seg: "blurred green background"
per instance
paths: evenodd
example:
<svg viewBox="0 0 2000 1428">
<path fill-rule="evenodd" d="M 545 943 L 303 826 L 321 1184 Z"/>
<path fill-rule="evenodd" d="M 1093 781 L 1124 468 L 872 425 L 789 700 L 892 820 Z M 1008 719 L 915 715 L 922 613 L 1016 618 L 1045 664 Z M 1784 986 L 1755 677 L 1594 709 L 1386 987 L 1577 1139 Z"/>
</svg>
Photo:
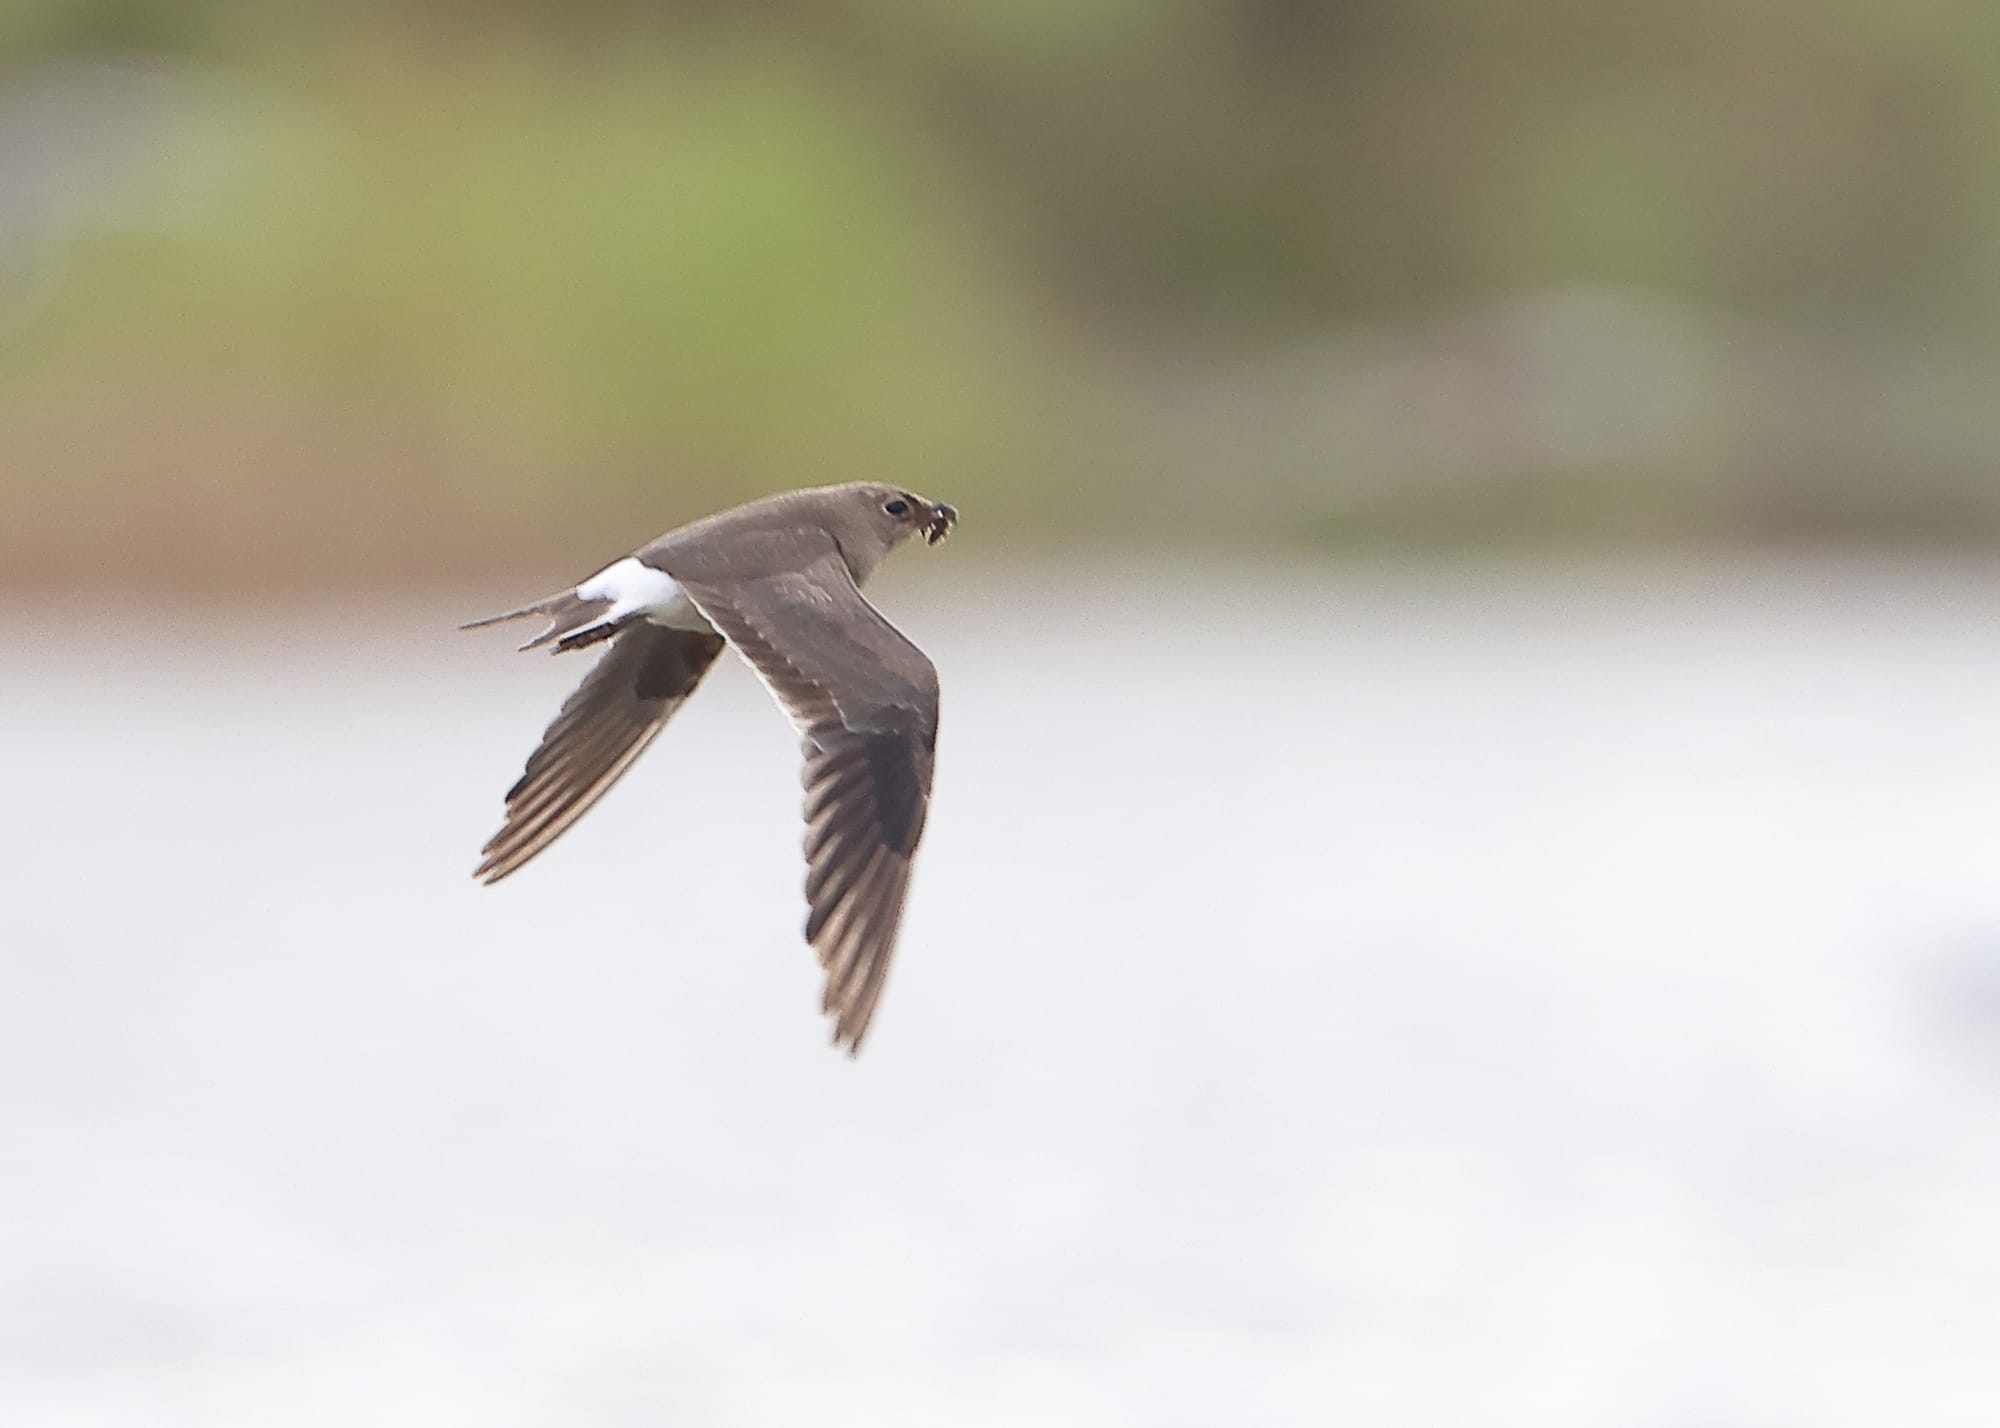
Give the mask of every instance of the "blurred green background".
<svg viewBox="0 0 2000 1428">
<path fill-rule="evenodd" d="M 0 570 L 9 583 L 338 587 L 493 576 L 504 559 L 576 565 L 720 504 L 781 486 L 873 476 L 958 502 L 970 537 L 1022 545 L 1219 540 L 1241 550 L 1926 542 L 1993 546 L 2000 528 L 2000 9 L 1970 0 L 1643 4 L 1636 0 L 1234 0 L 698 0 L 694 3 L 206 0 L 12 0 L 0 10 Z"/>
</svg>

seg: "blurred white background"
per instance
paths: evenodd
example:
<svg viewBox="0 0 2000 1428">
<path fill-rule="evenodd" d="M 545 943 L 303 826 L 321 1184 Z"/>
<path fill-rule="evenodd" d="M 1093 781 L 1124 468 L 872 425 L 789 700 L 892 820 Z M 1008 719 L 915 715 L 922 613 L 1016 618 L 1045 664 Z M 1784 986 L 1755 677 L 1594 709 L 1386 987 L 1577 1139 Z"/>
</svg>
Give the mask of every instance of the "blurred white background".
<svg viewBox="0 0 2000 1428">
<path fill-rule="evenodd" d="M 1338 570 L 1126 564 L 1098 573 L 959 558 L 950 546 L 892 564 L 878 598 L 941 666 L 946 691 L 936 800 L 899 959 L 873 1037 L 856 1064 L 828 1049 L 801 921 L 795 746 L 785 722 L 732 659 L 604 806 L 516 880 L 482 891 L 466 874 L 531 741 L 582 667 L 449 627 L 492 601 L 145 611 L 23 604 L 5 620 L 20 678 L 4 685 L 7 917 L 0 1044 L 0 1422 L 46 1428 L 729 1423 L 1617 1425 L 1984 1425 L 2000 1420 L 2000 746 L 1999 582 L 1988 567 L 1850 561 L 1348 564 Z"/>
</svg>

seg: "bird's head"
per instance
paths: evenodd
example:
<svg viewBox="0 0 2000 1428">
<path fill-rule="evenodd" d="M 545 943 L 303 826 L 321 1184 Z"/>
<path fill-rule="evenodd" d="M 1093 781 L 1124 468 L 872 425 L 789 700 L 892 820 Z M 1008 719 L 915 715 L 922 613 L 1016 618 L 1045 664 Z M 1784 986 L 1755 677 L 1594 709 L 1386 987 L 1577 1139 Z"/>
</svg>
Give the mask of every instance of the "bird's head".
<svg viewBox="0 0 2000 1428">
<path fill-rule="evenodd" d="M 946 503 L 934 502 L 898 487 L 877 483 L 856 483 L 844 487 L 830 488 L 826 494 L 833 500 L 827 523 L 859 577 L 872 570 L 887 553 L 912 535 L 918 535 L 935 547 L 952 531 L 959 516 L 956 508 Z"/>
<path fill-rule="evenodd" d="M 957 509 L 949 504 L 934 502 L 910 492 L 887 486 L 869 486 L 871 503 L 892 545 L 912 534 L 921 534 L 929 545 L 937 545 L 950 533 L 958 518 Z"/>
</svg>

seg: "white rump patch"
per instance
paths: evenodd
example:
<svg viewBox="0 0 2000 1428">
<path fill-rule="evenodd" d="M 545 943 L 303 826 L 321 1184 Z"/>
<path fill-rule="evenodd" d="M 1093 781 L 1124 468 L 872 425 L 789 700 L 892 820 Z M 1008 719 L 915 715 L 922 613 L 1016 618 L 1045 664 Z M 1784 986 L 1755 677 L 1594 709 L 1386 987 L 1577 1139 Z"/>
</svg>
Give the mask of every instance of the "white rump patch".
<svg viewBox="0 0 2000 1428">
<path fill-rule="evenodd" d="M 672 577 L 634 557 L 623 558 L 576 586 L 577 597 L 587 600 L 609 600 L 613 605 L 598 623 L 615 623 L 636 615 L 654 624 L 690 631 L 710 632 L 712 627 Z"/>
</svg>

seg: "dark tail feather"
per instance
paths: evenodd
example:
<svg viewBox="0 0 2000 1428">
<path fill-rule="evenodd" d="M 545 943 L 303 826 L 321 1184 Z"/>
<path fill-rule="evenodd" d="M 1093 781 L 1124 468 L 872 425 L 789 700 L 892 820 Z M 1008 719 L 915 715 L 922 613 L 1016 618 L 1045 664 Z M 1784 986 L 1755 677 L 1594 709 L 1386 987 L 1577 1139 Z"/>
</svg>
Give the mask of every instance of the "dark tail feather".
<svg viewBox="0 0 2000 1428">
<path fill-rule="evenodd" d="M 584 647 L 609 638 L 620 626 L 604 618 L 613 606 L 611 600 L 589 600 L 581 598 L 573 590 L 562 592 L 514 610 L 464 623 L 459 629 L 475 629 L 524 618 L 536 617 L 548 620 L 547 628 L 519 647 L 524 651 L 554 644 L 556 653 Z"/>
</svg>

